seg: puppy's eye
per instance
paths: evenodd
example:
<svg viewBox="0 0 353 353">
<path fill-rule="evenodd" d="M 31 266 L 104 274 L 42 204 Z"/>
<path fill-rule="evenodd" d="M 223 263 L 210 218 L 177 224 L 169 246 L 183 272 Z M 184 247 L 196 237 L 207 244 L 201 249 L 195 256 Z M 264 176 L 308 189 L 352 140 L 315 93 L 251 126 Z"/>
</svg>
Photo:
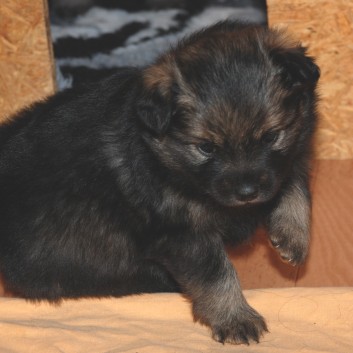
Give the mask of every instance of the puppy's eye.
<svg viewBox="0 0 353 353">
<path fill-rule="evenodd" d="M 278 140 L 279 136 L 279 132 L 274 131 L 270 131 L 266 133 L 262 136 L 262 142 L 266 144 L 273 144 Z"/>
<path fill-rule="evenodd" d="M 215 152 L 216 151 L 216 147 L 213 143 L 209 141 L 205 141 L 205 142 L 200 143 L 197 147 L 200 153 L 207 157 L 211 157 Z"/>
</svg>

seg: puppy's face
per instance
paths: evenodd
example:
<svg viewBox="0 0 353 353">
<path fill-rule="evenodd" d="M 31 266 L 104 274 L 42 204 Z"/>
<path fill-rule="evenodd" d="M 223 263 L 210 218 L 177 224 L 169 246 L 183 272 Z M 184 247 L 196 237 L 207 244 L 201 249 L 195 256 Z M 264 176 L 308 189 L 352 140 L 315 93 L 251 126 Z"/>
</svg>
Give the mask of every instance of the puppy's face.
<svg viewBox="0 0 353 353">
<path fill-rule="evenodd" d="M 224 206 L 235 206 L 267 202 L 277 193 L 295 161 L 296 156 L 309 153 L 311 136 L 314 128 L 315 86 L 320 73 L 311 58 L 306 56 L 303 48 L 290 42 L 280 33 L 260 28 L 223 26 L 219 25 L 188 39 L 145 71 L 144 82 L 146 89 L 144 97 L 138 107 L 138 113 L 146 129 L 145 140 L 163 166 L 167 168 L 175 180 L 184 188 L 206 195 Z"/>
</svg>

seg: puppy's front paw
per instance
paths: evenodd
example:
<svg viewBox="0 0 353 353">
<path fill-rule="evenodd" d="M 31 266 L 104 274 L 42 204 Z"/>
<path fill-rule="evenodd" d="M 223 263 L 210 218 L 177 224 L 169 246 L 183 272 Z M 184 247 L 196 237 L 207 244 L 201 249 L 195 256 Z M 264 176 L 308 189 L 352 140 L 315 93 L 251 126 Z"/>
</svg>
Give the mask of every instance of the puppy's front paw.
<svg viewBox="0 0 353 353">
<path fill-rule="evenodd" d="M 309 246 L 310 224 L 310 217 L 311 213 L 310 206 L 310 202 L 307 196 L 307 193 L 303 191 L 305 187 L 293 187 L 282 198 L 277 208 L 271 214 L 268 225 L 269 235 L 270 242 L 277 251 L 283 260 L 293 265 L 298 265 L 304 262 L 307 255 Z"/>
<path fill-rule="evenodd" d="M 308 234 L 287 234 L 285 235 L 278 233 L 270 235 L 270 241 L 272 245 L 279 254 L 282 260 L 294 266 L 299 265 L 303 263 L 307 255 L 308 251 Z"/>
<path fill-rule="evenodd" d="M 212 325 L 212 329 L 213 337 L 216 341 L 223 343 L 242 344 L 248 344 L 252 341 L 258 342 L 263 333 L 268 331 L 265 321 L 259 314 L 248 305 L 242 306 L 231 316 L 229 320 L 221 324 L 216 325 Z"/>
<path fill-rule="evenodd" d="M 310 223 L 309 216 L 309 211 L 306 216 L 303 212 L 302 219 L 297 219 L 288 215 L 277 215 L 272 221 L 269 228 L 269 239 L 272 245 L 279 254 L 282 260 L 294 266 L 302 264 L 308 254 L 310 233 L 309 228 Z"/>
</svg>

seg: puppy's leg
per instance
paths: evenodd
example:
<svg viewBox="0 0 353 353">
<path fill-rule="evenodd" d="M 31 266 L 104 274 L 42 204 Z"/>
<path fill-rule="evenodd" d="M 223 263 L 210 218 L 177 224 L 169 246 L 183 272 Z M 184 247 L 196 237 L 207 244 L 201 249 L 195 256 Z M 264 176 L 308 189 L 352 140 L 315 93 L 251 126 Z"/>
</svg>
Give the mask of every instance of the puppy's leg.
<svg viewBox="0 0 353 353">
<path fill-rule="evenodd" d="M 182 236 L 175 236 L 169 239 L 158 250 L 159 258 L 178 282 L 183 292 L 189 296 L 192 301 L 194 317 L 211 328 L 214 339 L 220 342 L 239 343 L 249 344 L 250 339 L 258 342 L 263 332 L 267 330 L 265 321 L 257 312 L 248 305 L 242 293 L 236 273 L 225 252 L 221 239 L 215 233 L 211 236 L 188 234 Z"/>
<path fill-rule="evenodd" d="M 300 180 L 294 180 L 289 186 L 270 216 L 268 224 L 269 236 L 271 243 L 283 259 L 293 265 L 301 264 L 305 259 L 308 253 L 310 233 L 311 209 L 311 203 L 308 189 L 306 181 Z"/>
<path fill-rule="evenodd" d="M 178 285 L 175 281 L 171 274 L 166 271 L 165 267 L 153 262 L 147 260 L 138 265 L 136 270 L 131 273 L 125 278 L 124 283 L 116 288 L 119 296 L 120 287 L 126 288 L 124 294 L 156 293 L 157 292 L 180 292 L 180 289 Z"/>
</svg>

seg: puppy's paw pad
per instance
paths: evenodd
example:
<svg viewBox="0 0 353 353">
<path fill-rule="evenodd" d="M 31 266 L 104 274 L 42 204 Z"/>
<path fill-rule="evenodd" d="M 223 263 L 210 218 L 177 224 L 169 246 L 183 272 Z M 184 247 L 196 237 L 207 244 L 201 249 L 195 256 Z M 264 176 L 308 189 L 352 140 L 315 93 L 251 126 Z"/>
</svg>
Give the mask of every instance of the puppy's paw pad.
<svg viewBox="0 0 353 353">
<path fill-rule="evenodd" d="M 285 238 L 281 239 L 272 237 L 270 237 L 270 242 L 272 246 L 278 253 L 283 261 L 291 265 L 295 266 L 299 265 L 304 262 L 306 257 L 308 248 L 307 241 L 301 241 L 300 237 L 297 238 L 297 240 Z"/>
</svg>

